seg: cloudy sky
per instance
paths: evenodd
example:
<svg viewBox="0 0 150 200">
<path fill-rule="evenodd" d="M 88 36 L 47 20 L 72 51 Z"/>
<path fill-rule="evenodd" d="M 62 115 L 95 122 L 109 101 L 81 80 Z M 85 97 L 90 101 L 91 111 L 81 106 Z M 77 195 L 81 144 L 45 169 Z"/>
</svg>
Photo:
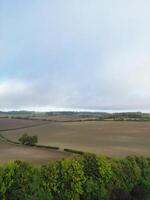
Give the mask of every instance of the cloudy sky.
<svg viewBox="0 0 150 200">
<path fill-rule="evenodd" d="M 116 0 L 40 0 L 0 0 L 0 110 L 18 109 L 53 110 L 85 109 L 90 110 L 131 110 L 146 111 L 150 110 L 150 7 L 150 0 L 128 0 L 124 1 Z"/>
</svg>

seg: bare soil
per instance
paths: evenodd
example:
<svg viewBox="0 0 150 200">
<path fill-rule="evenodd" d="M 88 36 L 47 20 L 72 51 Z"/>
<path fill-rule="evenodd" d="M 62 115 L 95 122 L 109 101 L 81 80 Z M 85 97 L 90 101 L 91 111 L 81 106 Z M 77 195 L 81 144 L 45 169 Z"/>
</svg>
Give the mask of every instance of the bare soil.
<svg viewBox="0 0 150 200">
<path fill-rule="evenodd" d="M 0 119 L 0 131 L 10 130 L 12 129 L 16 129 L 28 127 L 36 126 L 48 123 L 46 121 L 38 120 L 29 120 L 17 119 L 1 118 Z"/>
<path fill-rule="evenodd" d="M 130 122 L 125 121 L 121 122 L 109 121 L 89 121 L 87 122 L 51 122 L 47 124 L 41 126 L 33 127 L 17 130 L 4 132 L 3 135 L 8 138 L 12 140 L 17 141 L 20 136 L 24 133 L 27 133 L 31 135 L 37 135 L 39 139 L 39 144 L 47 145 L 56 146 L 63 148 L 68 148 L 101 154 L 104 154 L 110 156 L 118 157 L 122 157 L 130 155 L 137 155 L 150 156 L 150 122 Z"/>
<path fill-rule="evenodd" d="M 44 164 L 50 161 L 51 160 L 59 160 L 68 156 L 69 156 L 69 153 L 53 150 L 38 148 L 34 147 L 18 146 L 20 145 L 11 144 L 1 141 L 0 142 L 0 163 L 4 163 L 11 160 L 19 160 L 28 161 L 34 164 Z"/>
</svg>

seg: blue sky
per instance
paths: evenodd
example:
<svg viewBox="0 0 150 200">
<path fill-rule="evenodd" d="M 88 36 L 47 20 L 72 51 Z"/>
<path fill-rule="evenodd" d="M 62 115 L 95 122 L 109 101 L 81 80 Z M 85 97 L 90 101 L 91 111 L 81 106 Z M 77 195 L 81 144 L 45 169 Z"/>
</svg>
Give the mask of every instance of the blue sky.
<svg viewBox="0 0 150 200">
<path fill-rule="evenodd" d="M 124 1 L 116 0 L 113 1 L 109 0 L 104 1 L 100 0 L 70 0 L 72 1 L 62 0 L 55 1 L 49 0 L 12 0 L 0 0 L 0 109 L 24 109 L 47 110 L 89 109 L 108 110 L 150 110 L 150 77 L 149 79 L 150 71 L 150 27 L 149 23 L 150 15 L 150 0 L 128 0 Z"/>
</svg>

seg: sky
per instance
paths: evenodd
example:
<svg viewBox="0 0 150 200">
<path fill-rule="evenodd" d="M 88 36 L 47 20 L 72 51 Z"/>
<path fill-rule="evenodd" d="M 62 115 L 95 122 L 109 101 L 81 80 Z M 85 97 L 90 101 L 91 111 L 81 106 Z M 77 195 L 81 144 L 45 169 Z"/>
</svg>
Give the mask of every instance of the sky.
<svg viewBox="0 0 150 200">
<path fill-rule="evenodd" d="M 49 0 L 0 0 L 0 110 L 35 110 L 39 111 L 62 110 L 120 110 L 150 111 L 150 11 L 150 0 L 128 0 L 124 1 L 116 0 Z"/>
</svg>

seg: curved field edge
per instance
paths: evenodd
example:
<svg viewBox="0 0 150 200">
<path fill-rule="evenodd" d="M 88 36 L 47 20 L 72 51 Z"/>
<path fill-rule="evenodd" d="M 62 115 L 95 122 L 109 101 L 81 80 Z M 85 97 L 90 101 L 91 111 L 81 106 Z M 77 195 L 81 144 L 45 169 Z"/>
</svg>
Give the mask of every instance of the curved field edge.
<svg viewBox="0 0 150 200">
<path fill-rule="evenodd" d="M 29 145 L 24 145 L 19 142 L 11 140 L 5 137 L 0 133 L 0 140 L 5 141 L 3 142 L 8 142 L 10 144 L 15 144 L 21 146 L 28 146 L 29 147 Z M 31 146 L 30 147 L 44 148 L 48 149 L 52 149 L 59 150 L 60 148 L 59 147 L 51 146 L 41 145 L 35 144 Z"/>
<path fill-rule="evenodd" d="M 78 154 L 83 155 L 81 154 L 87 153 L 82 151 L 71 149 L 66 149 L 68 148 L 63 149 L 63 150 L 58 147 L 52 146 L 41 145 L 35 144 L 31 146 L 22 144 L 19 142 L 14 141 L 9 139 L 5 137 L 0 133 L 0 140 L 7 143 L 12 144 L 18 145 L 19 146 L 34 147 L 38 148 L 51 149 L 56 150 L 60 152 L 67 152 L 71 154 L 69 155 L 74 154 Z"/>
<path fill-rule="evenodd" d="M 14 131 L 8 131 L 4 133 L 5 137 L 12 140 L 17 141 L 22 135 L 22 134 L 26 133 L 32 136 L 34 135 L 38 136 L 38 140 L 40 145 L 53 146 L 59 147 L 62 149 L 74 149 L 79 151 L 88 152 L 99 154 L 104 154 L 113 157 L 125 157 L 129 155 L 141 155 L 146 156 L 150 155 L 150 131 L 149 133 L 150 127 L 150 123 L 146 122 L 126 122 L 121 122 L 79 122 L 73 123 L 69 122 L 58 122 L 46 124 L 42 126 L 30 128 L 22 129 Z"/>
<path fill-rule="evenodd" d="M 52 160 L 60 160 L 64 158 L 72 156 L 73 154 L 66 152 L 50 148 L 30 146 L 23 145 L 21 144 L 17 144 L 13 142 L 9 141 L 3 137 L 0 137 L 0 164 L 5 163 L 10 160 L 18 160 L 27 161 L 34 164 L 38 165 L 45 164 Z"/>
<path fill-rule="evenodd" d="M 0 131 L 6 132 L 9 131 L 18 130 L 28 128 L 36 127 L 44 125 L 49 124 L 49 122 L 45 122 L 37 124 L 23 126 L 14 128 L 0 129 Z"/>
</svg>

